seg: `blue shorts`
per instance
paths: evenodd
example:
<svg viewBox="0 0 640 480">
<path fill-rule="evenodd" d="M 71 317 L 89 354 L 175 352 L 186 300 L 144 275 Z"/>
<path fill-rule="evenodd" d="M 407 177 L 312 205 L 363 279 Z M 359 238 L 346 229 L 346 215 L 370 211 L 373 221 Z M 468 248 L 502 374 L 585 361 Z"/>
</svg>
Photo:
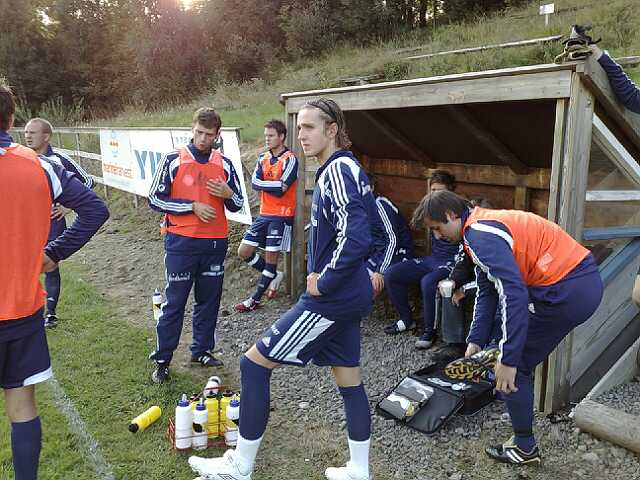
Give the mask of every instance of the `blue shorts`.
<svg viewBox="0 0 640 480">
<path fill-rule="evenodd" d="M 3 322 L 3 329 L 8 326 L 13 330 L 30 331 L 25 335 L 16 337 L 10 336 L 8 340 L 0 339 L 0 388 L 9 389 L 32 385 L 42 382 L 52 377 L 52 372 L 42 310 L 39 310 L 35 315 L 22 319 Z M 5 322 L 17 322 L 14 326 Z"/>
<path fill-rule="evenodd" d="M 311 360 L 318 366 L 356 367 L 360 365 L 360 316 L 352 316 L 348 318 L 328 319 L 318 313 L 313 312 L 308 305 L 302 305 L 298 302 L 268 329 L 262 335 L 256 343 L 257 348 L 261 354 L 270 360 L 277 363 L 304 366 Z"/>
<path fill-rule="evenodd" d="M 270 217 L 258 216 L 254 222 L 247 231 L 244 236 L 242 243 L 262 248 L 266 251 L 278 252 L 281 251 L 286 252 L 290 251 L 291 245 L 293 217 Z"/>
</svg>

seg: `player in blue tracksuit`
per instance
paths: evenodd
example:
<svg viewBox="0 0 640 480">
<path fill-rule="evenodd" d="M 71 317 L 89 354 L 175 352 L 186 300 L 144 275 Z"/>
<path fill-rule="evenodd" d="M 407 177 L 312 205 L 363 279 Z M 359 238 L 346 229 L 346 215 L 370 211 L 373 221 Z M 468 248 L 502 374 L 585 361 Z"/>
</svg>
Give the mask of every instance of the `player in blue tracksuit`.
<svg viewBox="0 0 640 480">
<path fill-rule="evenodd" d="M 367 264 L 375 294 L 378 295 L 384 288 L 384 275 L 389 267 L 403 261 L 413 258 L 413 243 L 407 222 L 398 209 L 389 199 L 383 196 L 376 196 L 376 217 L 379 226 L 372 225 L 372 235 L 374 239 L 371 253 L 368 259 Z M 381 239 L 375 239 L 378 235 Z"/>
<path fill-rule="evenodd" d="M 50 142 L 53 132 L 52 125 L 47 120 L 40 118 L 33 118 L 26 125 L 24 131 L 26 145 L 40 155 L 43 155 L 72 173 L 86 186 L 91 189 L 94 184 L 93 178 L 66 154 L 51 147 Z M 59 268 L 45 274 L 46 308 L 45 327 L 55 327 L 58 321 L 56 311 L 61 289 L 61 280 Z M 52 241 L 63 233 L 66 227 L 65 215 L 70 211 L 58 204 L 54 204 L 52 208 L 51 222 L 48 241 Z"/>
<path fill-rule="evenodd" d="M 368 180 L 358 161 L 346 149 L 350 143 L 346 134 L 344 116 L 334 101 L 319 98 L 303 106 L 298 114 L 298 134 L 305 156 L 315 156 L 321 165 L 317 172 L 312 206 L 308 253 L 307 289 L 296 305 L 271 326 L 240 361 L 242 392 L 237 449 L 227 451 L 222 458 L 210 459 L 191 457 L 188 462 L 203 478 L 223 478 L 249 480 L 261 440 L 266 429 L 270 407 L 270 379 L 273 368 L 285 364 L 301 366 L 312 360 L 318 365 L 331 367 L 344 403 L 351 460 L 343 467 L 326 469 L 325 475 L 328 480 L 348 479 L 357 480 L 370 480 L 368 459 L 370 436 L 370 408 L 360 375 L 360 321 L 372 308 L 373 291 L 365 263 L 371 246 L 370 217 L 374 212 L 375 204 Z"/>
<path fill-rule="evenodd" d="M 608 52 L 604 51 L 594 44 L 588 46 L 592 51 L 596 59 L 607 74 L 610 84 L 617 98 L 625 107 L 634 112 L 640 114 L 640 90 L 623 71 L 622 67 L 618 64 L 609 56 Z"/>
<path fill-rule="evenodd" d="M 394 265 L 385 272 L 385 287 L 391 301 L 399 314 L 400 319 L 384 328 L 386 334 L 395 334 L 415 328 L 409 303 L 409 288 L 417 283 L 420 287 L 423 306 L 422 324 L 423 332 L 420 338 L 416 342 L 416 348 L 430 348 L 433 342 L 435 314 L 435 300 L 438 283 L 448 276 L 453 266 L 458 247 L 431 236 L 431 255 L 417 258 Z M 455 189 L 455 177 L 448 172 L 438 170 L 433 173 L 430 182 L 430 192 Z"/>
<path fill-rule="evenodd" d="M 213 147 L 221 126 L 220 116 L 212 108 L 202 108 L 195 112 L 193 119 L 193 139 L 190 144 L 166 155 L 161 162 L 150 189 L 149 202 L 151 208 L 166 214 L 163 226 L 167 284 L 165 292 L 166 298 L 156 327 L 157 348 L 149 357 L 157 363 L 151 379 L 156 383 L 162 383 L 169 377 L 169 365 L 180 338 L 187 299 L 194 286 L 193 337 L 191 348 L 191 363 L 218 368 L 224 364 L 214 356 L 215 333 L 224 277 L 224 262 L 228 245 L 228 231 L 225 208 L 234 213 L 242 208 L 243 200 L 239 179 L 231 162 Z"/>
<path fill-rule="evenodd" d="M 43 320 L 44 293 L 40 281 L 40 272 L 53 270 L 60 261 L 67 258 L 84 245 L 108 218 L 108 211 L 103 202 L 73 175 L 43 158 L 38 158 L 32 150 L 14 143 L 7 132 L 12 127 L 15 103 L 11 90 L 0 83 L 0 213 L 4 221 L 0 241 L 0 386 L 3 390 L 6 415 L 11 423 L 11 447 L 14 478 L 18 480 L 36 480 L 42 440 L 42 427 L 36 404 L 35 385 L 50 378 L 52 371 Z M 59 202 L 77 213 L 76 220 L 62 235 L 52 242 L 46 242 L 49 229 L 51 206 L 52 202 Z"/>
</svg>

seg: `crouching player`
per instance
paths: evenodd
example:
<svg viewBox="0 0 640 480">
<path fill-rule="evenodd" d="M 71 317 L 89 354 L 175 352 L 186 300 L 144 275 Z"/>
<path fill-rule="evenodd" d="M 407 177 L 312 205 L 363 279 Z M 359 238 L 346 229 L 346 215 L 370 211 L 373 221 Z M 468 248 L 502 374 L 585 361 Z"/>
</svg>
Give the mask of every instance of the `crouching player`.
<svg viewBox="0 0 640 480">
<path fill-rule="evenodd" d="M 324 474 L 328 480 L 369 480 L 370 411 L 360 372 L 360 320 L 371 311 L 373 292 L 365 262 L 370 249 L 370 216 L 375 214 L 375 202 L 370 190 L 369 182 L 360 165 L 350 152 L 345 150 L 350 144 L 346 133 L 344 115 L 332 100 L 320 99 L 306 104 L 298 114 L 298 136 L 306 156 L 315 156 L 321 165 L 317 172 L 311 216 L 311 229 L 309 237 L 307 289 L 296 305 L 275 322 L 240 361 L 242 396 L 239 427 L 240 432 L 236 449 L 227 451 L 222 458 L 208 459 L 191 457 L 188 464 L 205 479 L 223 479 L 250 480 L 257 453 L 267 425 L 270 406 L 270 378 L 273 369 L 284 364 L 303 366 L 311 360 L 318 365 L 330 366 L 343 399 L 347 424 L 350 459 L 344 467 L 329 467 Z"/>
<path fill-rule="evenodd" d="M 468 345 L 465 356 L 472 356 L 489 340 L 497 308 L 500 310 L 502 337 L 499 343 L 500 354 L 495 370 L 497 390 L 503 393 L 515 436 L 504 444 L 487 448 L 485 453 L 498 461 L 515 464 L 540 463 L 540 456 L 533 432 L 533 397 L 532 374 L 536 366 L 546 359 L 567 334 L 590 318 L 600 303 L 604 289 L 595 260 L 589 251 L 572 238 L 556 224 L 531 213 L 512 210 L 495 210 L 476 207 L 472 209 L 468 201 L 450 191 L 434 192 L 423 199 L 425 221 L 435 236 L 453 243 L 462 243 L 476 266 L 478 289 L 473 320 L 467 340 Z"/>
</svg>

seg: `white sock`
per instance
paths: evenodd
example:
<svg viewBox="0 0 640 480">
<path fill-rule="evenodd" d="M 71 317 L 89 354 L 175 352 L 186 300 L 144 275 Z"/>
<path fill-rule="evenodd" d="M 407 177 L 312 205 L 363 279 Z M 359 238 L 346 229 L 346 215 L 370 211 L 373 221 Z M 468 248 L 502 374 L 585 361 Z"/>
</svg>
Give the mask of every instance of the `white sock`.
<svg viewBox="0 0 640 480">
<path fill-rule="evenodd" d="M 235 457 L 241 472 L 245 475 L 253 471 L 255 460 L 263 437 L 261 437 L 255 440 L 250 440 L 244 439 L 239 433 L 237 443 L 235 450 Z"/>
<path fill-rule="evenodd" d="M 355 441 L 348 439 L 350 454 L 350 462 L 358 474 L 366 478 L 369 478 L 369 455 L 370 439 L 363 441 Z"/>
</svg>

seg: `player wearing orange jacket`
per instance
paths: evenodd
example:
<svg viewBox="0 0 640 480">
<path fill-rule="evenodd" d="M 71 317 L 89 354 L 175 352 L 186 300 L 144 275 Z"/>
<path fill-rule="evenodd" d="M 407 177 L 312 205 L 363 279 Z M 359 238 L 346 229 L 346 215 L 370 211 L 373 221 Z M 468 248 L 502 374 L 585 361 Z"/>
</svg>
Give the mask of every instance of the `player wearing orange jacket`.
<svg viewBox="0 0 640 480">
<path fill-rule="evenodd" d="M 497 390 L 503 394 L 511 419 L 514 437 L 504 444 L 487 448 L 487 454 L 498 461 L 516 464 L 540 462 L 540 457 L 533 433 L 533 390 L 531 377 L 535 367 L 549 355 L 566 335 L 592 315 L 600 303 L 603 291 L 602 281 L 594 259 L 590 252 L 571 237 L 556 224 L 534 214 L 520 211 L 473 208 L 468 201 L 451 192 L 442 191 L 429 195 L 422 200 L 425 222 L 436 237 L 454 243 L 463 243 L 465 251 L 470 255 L 475 265 L 478 288 L 473 320 L 467 342 L 466 357 L 476 353 L 489 339 L 497 308 L 500 312 L 502 337 L 499 343 L 500 354 L 495 371 Z"/>
</svg>

